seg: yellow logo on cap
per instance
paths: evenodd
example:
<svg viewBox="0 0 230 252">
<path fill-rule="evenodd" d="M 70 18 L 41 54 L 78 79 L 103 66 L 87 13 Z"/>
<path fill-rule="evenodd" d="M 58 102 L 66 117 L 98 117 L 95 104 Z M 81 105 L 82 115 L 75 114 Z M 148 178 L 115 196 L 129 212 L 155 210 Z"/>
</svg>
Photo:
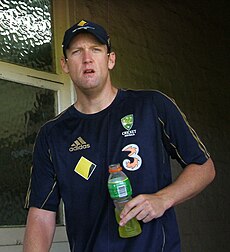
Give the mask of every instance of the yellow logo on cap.
<svg viewBox="0 0 230 252">
<path fill-rule="evenodd" d="M 83 20 L 79 22 L 78 25 L 79 26 L 83 26 L 88 22 L 86 22 Z"/>
</svg>

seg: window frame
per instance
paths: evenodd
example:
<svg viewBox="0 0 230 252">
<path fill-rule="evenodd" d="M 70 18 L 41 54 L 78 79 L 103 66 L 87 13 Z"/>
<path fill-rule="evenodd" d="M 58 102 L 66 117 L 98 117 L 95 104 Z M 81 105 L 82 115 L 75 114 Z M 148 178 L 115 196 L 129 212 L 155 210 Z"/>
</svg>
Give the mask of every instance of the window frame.
<svg viewBox="0 0 230 252">
<path fill-rule="evenodd" d="M 73 103 L 75 99 L 75 93 L 74 88 L 68 76 L 61 71 L 60 60 L 62 56 L 62 49 L 61 44 L 64 32 L 69 25 L 69 0 L 54 0 L 52 3 L 52 11 L 53 43 L 53 56 L 55 73 L 50 73 L 33 69 L 26 67 L 0 61 L 0 79 L 11 81 L 21 84 L 53 90 L 57 92 L 57 113 L 61 112 Z M 25 226 L 5 226 L 0 228 L 0 247 L 1 251 L 17 251 L 22 247 L 24 233 L 25 231 Z M 57 226 L 53 242 L 55 248 L 55 243 L 67 243 L 67 238 L 65 229 L 65 225 L 63 204 L 61 202 L 60 207 L 60 214 L 63 223 Z M 55 251 L 59 250 L 54 249 Z"/>
</svg>

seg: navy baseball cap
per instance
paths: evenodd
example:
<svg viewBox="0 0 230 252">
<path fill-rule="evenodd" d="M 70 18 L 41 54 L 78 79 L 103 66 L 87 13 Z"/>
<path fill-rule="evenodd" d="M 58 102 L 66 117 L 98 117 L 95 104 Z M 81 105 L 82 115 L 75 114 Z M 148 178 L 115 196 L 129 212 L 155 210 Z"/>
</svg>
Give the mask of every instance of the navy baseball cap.
<svg viewBox="0 0 230 252">
<path fill-rule="evenodd" d="M 65 53 L 68 48 L 71 41 L 76 35 L 82 32 L 88 32 L 95 36 L 101 43 L 107 45 L 108 51 L 109 52 L 111 51 L 111 47 L 110 38 L 108 34 L 105 29 L 101 26 L 95 23 L 85 20 L 81 20 L 81 21 L 76 24 L 75 24 L 67 30 L 66 31 L 63 40 L 62 46 L 64 55 L 66 55 Z"/>
</svg>

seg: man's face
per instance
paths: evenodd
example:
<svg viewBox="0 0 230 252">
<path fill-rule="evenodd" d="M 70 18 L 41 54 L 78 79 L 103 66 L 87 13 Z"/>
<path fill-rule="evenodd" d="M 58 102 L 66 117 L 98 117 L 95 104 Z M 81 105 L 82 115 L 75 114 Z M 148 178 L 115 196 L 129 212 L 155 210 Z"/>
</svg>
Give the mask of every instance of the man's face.
<svg viewBox="0 0 230 252">
<path fill-rule="evenodd" d="M 115 59 L 114 52 L 108 55 L 107 50 L 107 46 L 102 44 L 92 35 L 88 33 L 81 33 L 74 37 L 66 51 L 67 60 L 64 63 L 64 58 L 62 61 L 62 66 L 64 71 L 69 74 L 76 88 L 82 90 L 86 90 L 98 88 L 105 86 L 109 81 L 109 70 L 113 68 L 115 64 Z"/>
</svg>

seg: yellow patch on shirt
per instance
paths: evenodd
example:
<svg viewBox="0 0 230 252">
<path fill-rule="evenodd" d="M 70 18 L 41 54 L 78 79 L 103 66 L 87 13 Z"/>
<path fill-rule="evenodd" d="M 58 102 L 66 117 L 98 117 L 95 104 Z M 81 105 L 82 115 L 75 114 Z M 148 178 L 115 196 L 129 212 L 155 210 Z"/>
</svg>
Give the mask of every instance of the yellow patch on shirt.
<svg viewBox="0 0 230 252">
<path fill-rule="evenodd" d="M 74 171 L 87 180 L 89 179 L 96 167 L 96 165 L 87 159 L 83 157 L 81 157 L 76 166 L 74 170 Z"/>
</svg>

